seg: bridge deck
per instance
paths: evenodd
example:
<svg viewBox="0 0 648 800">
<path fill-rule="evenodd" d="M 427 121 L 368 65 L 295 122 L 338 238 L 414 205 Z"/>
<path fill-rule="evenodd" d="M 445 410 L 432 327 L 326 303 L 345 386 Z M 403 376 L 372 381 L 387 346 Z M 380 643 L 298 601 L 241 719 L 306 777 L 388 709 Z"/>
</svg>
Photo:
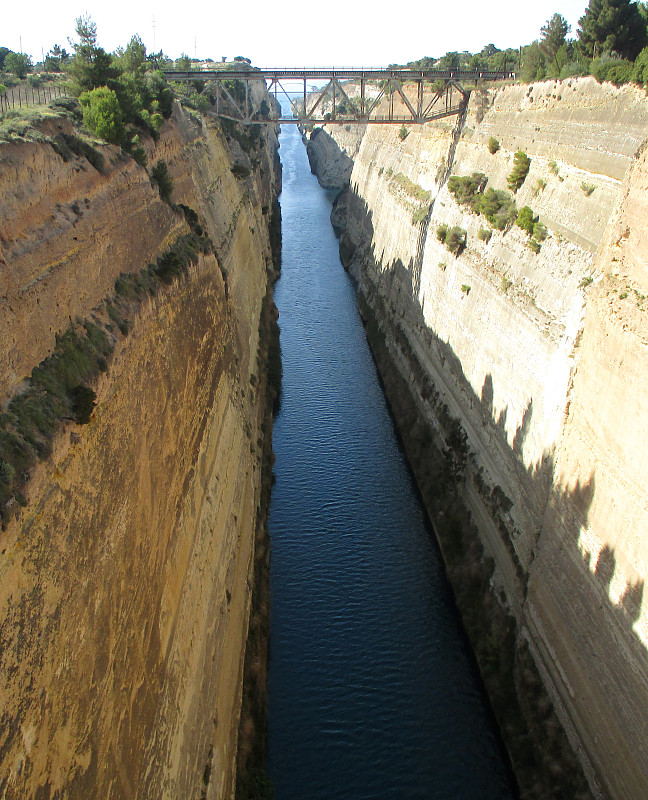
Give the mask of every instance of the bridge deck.
<svg viewBox="0 0 648 800">
<path fill-rule="evenodd" d="M 261 124 L 269 122 L 301 123 L 420 124 L 462 113 L 471 93 L 462 84 L 514 78 L 514 72 L 463 70 L 421 70 L 374 67 L 254 68 L 246 65 L 209 70 L 163 70 L 168 80 L 181 82 L 202 81 L 211 83 L 212 102 L 217 106 L 208 113 L 247 124 Z M 278 102 L 272 110 L 254 96 L 253 85 L 264 82 L 276 101 L 279 88 L 290 104 L 292 116 L 280 114 Z M 300 82 L 300 100 L 295 99 L 295 92 L 288 92 L 283 84 Z M 312 86 L 314 80 L 325 84 L 319 88 Z M 356 91 L 352 93 L 349 87 L 355 84 Z"/>
<path fill-rule="evenodd" d="M 207 80 L 270 80 L 274 81 L 289 80 L 329 80 L 333 78 L 345 80 L 362 79 L 376 80 L 395 79 L 402 81 L 414 81 L 419 80 L 430 81 L 450 79 L 469 82 L 482 80 L 491 81 L 515 78 L 515 72 L 462 70 L 420 70 L 365 67 L 265 68 L 232 69 L 228 67 L 223 69 L 186 71 L 170 70 L 163 70 L 168 80 L 181 81 L 202 79 Z"/>
</svg>

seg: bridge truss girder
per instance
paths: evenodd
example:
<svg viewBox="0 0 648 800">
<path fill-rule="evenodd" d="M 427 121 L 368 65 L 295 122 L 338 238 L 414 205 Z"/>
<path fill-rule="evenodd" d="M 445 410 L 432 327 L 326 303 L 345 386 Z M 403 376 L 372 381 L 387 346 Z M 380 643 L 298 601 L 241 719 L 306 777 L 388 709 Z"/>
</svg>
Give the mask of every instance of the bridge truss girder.
<svg viewBox="0 0 648 800">
<path fill-rule="evenodd" d="M 284 123 L 303 124 L 421 124 L 460 113 L 465 109 L 471 92 L 462 85 L 470 81 L 488 81 L 511 77 L 511 73 L 463 72 L 456 71 L 368 70 L 283 69 L 279 70 L 228 70 L 165 73 L 169 80 L 192 81 L 208 81 L 215 99 L 212 114 L 246 124 Z M 273 108 L 263 108 L 262 93 L 252 89 L 262 80 L 276 101 Z M 279 114 L 279 93 L 288 100 L 292 115 Z M 295 91 L 288 92 L 284 84 L 288 81 L 301 83 L 300 101 L 294 97 Z M 359 87 L 359 97 L 349 97 L 344 81 Z M 326 84 L 317 90 L 307 87 L 308 80 L 326 80 Z M 244 97 L 232 91 L 238 81 L 245 85 Z"/>
</svg>

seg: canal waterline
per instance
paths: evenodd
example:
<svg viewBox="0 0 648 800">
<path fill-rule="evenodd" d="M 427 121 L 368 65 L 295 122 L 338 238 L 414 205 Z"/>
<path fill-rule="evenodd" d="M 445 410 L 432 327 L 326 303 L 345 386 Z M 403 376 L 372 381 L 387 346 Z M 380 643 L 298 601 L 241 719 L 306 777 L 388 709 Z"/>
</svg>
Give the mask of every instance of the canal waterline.
<svg viewBox="0 0 648 800">
<path fill-rule="evenodd" d="M 353 283 L 341 266 L 329 218 L 332 196 L 320 188 L 310 170 L 298 129 L 287 125 L 281 135 L 283 248 L 282 275 L 274 290 L 280 317 L 283 376 L 281 405 L 273 435 L 276 463 L 269 522 L 272 548 L 270 583 L 271 598 L 268 691 L 268 769 L 279 800 L 485 800 L 514 797 L 506 764 L 453 603 L 439 556 L 395 433 L 358 314 Z"/>
</svg>

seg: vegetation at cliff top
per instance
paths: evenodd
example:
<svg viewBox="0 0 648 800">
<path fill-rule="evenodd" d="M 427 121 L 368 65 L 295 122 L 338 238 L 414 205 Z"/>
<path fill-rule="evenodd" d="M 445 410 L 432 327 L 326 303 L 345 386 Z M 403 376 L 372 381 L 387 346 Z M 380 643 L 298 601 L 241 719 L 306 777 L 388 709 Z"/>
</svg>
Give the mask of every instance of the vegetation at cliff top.
<svg viewBox="0 0 648 800">
<path fill-rule="evenodd" d="M 577 76 L 592 75 L 600 82 L 610 81 L 618 85 L 632 81 L 645 87 L 648 83 L 648 2 L 633 2 L 629 0 L 591 0 L 579 21 L 575 38 L 569 38 L 570 26 L 560 13 L 555 13 L 540 29 L 538 39 L 528 44 L 500 50 L 490 43 L 477 53 L 451 51 L 440 58 L 428 57 L 409 62 L 406 66 L 417 69 L 459 69 L 505 71 L 515 71 L 518 78 L 527 83 L 556 78 L 564 79 Z"/>
</svg>

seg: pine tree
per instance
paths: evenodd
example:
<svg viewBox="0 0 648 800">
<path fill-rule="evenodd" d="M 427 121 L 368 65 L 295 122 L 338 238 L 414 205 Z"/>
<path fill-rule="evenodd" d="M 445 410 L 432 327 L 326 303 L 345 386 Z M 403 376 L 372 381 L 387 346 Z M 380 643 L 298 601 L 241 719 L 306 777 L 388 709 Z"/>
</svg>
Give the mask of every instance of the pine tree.
<svg viewBox="0 0 648 800">
<path fill-rule="evenodd" d="M 578 33 L 579 42 L 585 54 L 592 58 L 598 57 L 605 53 L 615 52 L 625 58 L 633 60 L 648 42 L 646 23 L 639 11 L 637 4 L 628 0 L 590 0 L 589 6 L 579 21 L 580 29 Z"/>
<path fill-rule="evenodd" d="M 555 61 L 557 53 L 565 43 L 566 37 L 570 29 L 566 19 L 556 12 L 541 29 L 541 35 L 540 48 L 550 61 Z"/>
<path fill-rule="evenodd" d="M 77 93 L 88 91 L 101 86 L 109 85 L 110 80 L 116 78 L 118 74 L 117 70 L 112 67 L 112 57 L 102 48 L 97 46 L 97 26 L 88 15 L 76 19 L 75 29 L 80 42 L 72 43 L 74 48 L 74 55 L 66 69 L 75 81 Z"/>
</svg>

